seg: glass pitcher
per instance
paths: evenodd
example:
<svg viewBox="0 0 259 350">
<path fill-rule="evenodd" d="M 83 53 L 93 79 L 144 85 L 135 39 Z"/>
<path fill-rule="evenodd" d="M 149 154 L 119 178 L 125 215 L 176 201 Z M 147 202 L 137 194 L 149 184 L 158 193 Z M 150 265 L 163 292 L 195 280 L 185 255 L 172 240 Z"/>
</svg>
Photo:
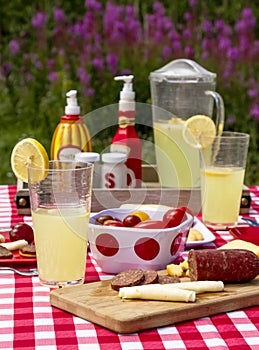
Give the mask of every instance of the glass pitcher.
<svg viewBox="0 0 259 350">
<path fill-rule="evenodd" d="M 217 134 L 222 132 L 224 125 L 224 103 L 222 97 L 215 91 L 216 85 L 216 74 L 208 71 L 192 60 L 184 59 L 177 59 L 150 74 L 151 93 L 154 135 L 157 165 L 160 183 L 162 187 L 192 188 L 193 187 L 200 187 L 199 151 L 185 142 L 182 135 L 185 121 L 190 117 L 195 115 L 200 114 L 212 117 L 215 102 L 216 118 L 215 122 Z"/>
</svg>

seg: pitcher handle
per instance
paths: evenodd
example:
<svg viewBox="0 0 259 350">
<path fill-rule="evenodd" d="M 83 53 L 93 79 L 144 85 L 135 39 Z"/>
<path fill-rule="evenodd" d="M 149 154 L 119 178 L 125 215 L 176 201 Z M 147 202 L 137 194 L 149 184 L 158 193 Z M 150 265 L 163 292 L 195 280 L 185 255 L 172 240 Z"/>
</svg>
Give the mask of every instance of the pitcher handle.
<svg viewBox="0 0 259 350">
<path fill-rule="evenodd" d="M 221 95 L 214 91 L 212 91 L 208 90 L 204 92 L 206 93 L 204 94 L 209 95 L 213 97 L 216 105 L 216 111 L 217 109 L 216 116 L 216 131 L 217 135 L 221 135 L 223 131 L 224 127 L 225 114 L 224 103 L 223 99 L 222 99 Z"/>
</svg>

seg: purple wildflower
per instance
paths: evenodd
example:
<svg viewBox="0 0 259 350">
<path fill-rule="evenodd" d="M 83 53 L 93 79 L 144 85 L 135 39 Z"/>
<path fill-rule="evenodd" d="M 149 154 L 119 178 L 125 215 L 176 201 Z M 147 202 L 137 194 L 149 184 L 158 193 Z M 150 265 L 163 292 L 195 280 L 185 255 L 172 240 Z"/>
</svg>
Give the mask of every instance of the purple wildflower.
<svg viewBox="0 0 259 350">
<path fill-rule="evenodd" d="M 10 41 L 9 45 L 9 49 L 11 54 L 14 55 L 20 51 L 20 46 L 17 40 L 14 39 Z"/>
<path fill-rule="evenodd" d="M 162 51 L 162 57 L 165 59 L 169 59 L 167 58 L 171 57 L 172 53 L 172 48 L 168 46 L 165 46 Z"/>
<path fill-rule="evenodd" d="M 236 22 L 235 27 L 236 32 L 241 35 L 241 34 L 245 34 L 246 32 L 246 24 L 244 20 L 240 20 Z"/>
<path fill-rule="evenodd" d="M 61 22 L 61 23 L 66 21 L 66 17 L 64 11 L 62 9 L 55 7 L 53 10 L 54 20 L 57 22 Z"/>
<path fill-rule="evenodd" d="M 190 29 L 186 28 L 183 32 L 183 37 L 188 40 L 191 39 L 192 35 L 192 34 Z"/>
<path fill-rule="evenodd" d="M 205 34 L 208 35 L 208 36 L 213 34 L 213 26 L 211 22 L 207 20 L 204 20 L 202 23 L 202 27 Z"/>
<path fill-rule="evenodd" d="M 226 120 L 227 124 L 231 126 L 232 125 L 234 125 L 236 121 L 236 117 L 233 115 L 228 115 Z"/>
<path fill-rule="evenodd" d="M 80 80 L 80 82 L 84 85 L 88 85 L 90 82 L 90 76 L 85 70 L 83 67 L 79 67 L 77 70 L 77 74 Z"/>
<path fill-rule="evenodd" d="M 242 17 L 246 22 L 248 26 L 250 29 L 254 29 L 254 28 L 256 24 L 256 19 L 253 14 L 252 10 L 249 8 L 244 8 L 242 11 Z"/>
<path fill-rule="evenodd" d="M 240 20 L 236 22 L 235 29 L 237 33 L 241 35 L 245 35 L 250 32 L 254 30 L 256 25 L 256 19 L 253 14 L 251 9 L 249 8 L 244 8 L 241 15 L 241 19 Z"/>
<path fill-rule="evenodd" d="M 132 74 L 132 71 L 129 69 L 123 69 L 122 71 L 121 69 L 120 75 L 128 75 Z"/>
<path fill-rule="evenodd" d="M 135 11 L 133 6 L 131 5 L 127 5 L 126 8 L 126 18 L 134 18 L 135 16 Z"/>
<path fill-rule="evenodd" d="M 161 42 L 164 36 L 162 32 L 161 31 L 157 31 L 154 33 L 154 37 L 155 41 L 159 43 L 160 42 Z"/>
<path fill-rule="evenodd" d="M 170 41 L 179 40 L 180 40 L 180 36 L 173 28 L 168 34 L 168 38 Z"/>
<path fill-rule="evenodd" d="M 108 67 L 110 72 L 114 75 L 117 73 L 118 69 L 118 58 L 117 56 L 113 54 L 109 54 L 106 59 Z"/>
<path fill-rule="evenodd" d="M 247 55 L 247 53 L 250 49 L 251 45 L 251 42 L 247 36 L 241 36 L 240 39 L 240 48 L 245 55 Z"/>
<path fill-rule="evenodd" d="M 25 81 L 28 82 L 34 81 L 35 79 L 31 72 L 26 72 L 25 77 Z"/>
<path fill-rule="evenodd" d="M 218 33 L 219 32 L 223 32 L 225 25 L 224 21 L 221 19 L 217 19 L 215 22 L 215 27 Z"/>
<path fill-rule="evenodd" d="M 166 32 L 170 31 L 174 29 L 174 25 L 172 21 L 169 17 L 164 17 L 163 24 L 164 29 Z"/>
<path fill-rule="evenodd" d="M 1 69 L 1 73 L 5 76 L 6 76 L 11 72 L 13 67 L 11 63 L 7 62 L 4 62 L 2 65 Z"/>
<path fill-rule="evenodd" d="M 46 18 L 47 16 L 45 12 L 38 12 L 32 19 L 32 23 L 33 27 L 38 28 L 39 28 L 39 29 L 44 27 L 46 23 Z"/>
<path fill-rule="evenodd" d="M 259 40 L 255 40 L 257 41 L 254 41 L 253 47 L 251 49 L 252 57 L 257 60 L 258 60 L 259 54 Z"/>
<path fill-rule="evenodd" d="M 94 96 L 94 92 L 95 92 L 93 88 L 87 88 L 86 91 L 86 96 L 90 97 Z"/>
<path fill-rule="evenodd" d="M 208 38 L 204 38 L 202 41 L 201 46 L 203 51 L 204 50 L 211 50 L 209 49 L 213 48 L 214 44 L 214 41 Z"/>
<path fill-rule="evenodd" d="M 156 14 L 157 15 L 161 16 L 161 17 L 165 15 L 165 10 L 164 6 L 160 3 L 161 2 L 155 1 L 153 5 L 153 10 Z"/>
<path fill-rule="evenodd" d="M 191 22 L 193 19 L 193 14 L 191 12 L 187 12 L 184 14 L 184 18 L 186 22 Z"/>
<path fill-rule="evenodd" d="M 227 61 L 225 66 L 224 67 L 223 78 L 227 81 L 231 75 L 233 70 L 233 63 L 231 61 Z"/>
<path fill-rule="evenodd" d="M 203 60 L 207 59 L 209 56 L 209 52 L 205 50 L 203 51 L 202 52 L 201 56 Z"/>
<path fill-rule="evenodd" d="M 258 95 L 258 90 L 256 88 L 252 88 L 248 90 L 248 93 L 249 97 L 254 98 L 256 98 L 259 94 Z"/>
<path fill-rule="evenodd" d="M 101 2 L 99 2 L 95 0 L 86 0 L 85 3 L 85 5 L 86 9 L 91 10 L 94 12 L 101 12 L 103 11 Z"/>
<path fill-rule="evenodd" d="M 257 103 L 255 103 L 252 107 L 250 111 L 251 117 L 258 121 L 259 121 L 259 104 Z"/>
<path fill-rule="evenodd" d="M 227 58 L 233 61 L 238 61 L 238 60 L 240 57 L 240 52 L 238 48 L 236 47 L 232 47 L 234 48 L 229 48 L 227 51 Z"/>
<path fill-rule="evenodd" d="M 219 41 L 218 46 L 221 51 L 225 51 L 229 49 L 231 46 L 231 40 L 229 38 L 225 37 L 220 37 Z"/>
<path fill-rule="evenodd" d="M 104 68 L 104 62 L 102 58 L 94 58 L 92 61 L 92 63 L 94 67 L 95 68 L 99 70 L 103 70 Z"/>
<path fill-rule="evenodd" d="M 180 40 L 176 40 L 174 41 L 173 41 L 172 45 L 173 51 L 176 55 L 180 53 L 181 51 L 181 46 L 182 48 L 181 42 Z"/>
<path fill-rule="evenodd" d="M 198 1 L 196 0 L 189 0 L 189 6 L 192 7 L 197 7 L 198 3 Z"/>
<path fill-rule="evenodd" d="M 194 58 L 195 52 L 193 48 L 189 45 L 187 45 L 184 50 L 185 54 L 186 57 L 192 59 Z"/>
<path fill-rule="evenodd" d="M 48 80 L 53 83 L 57 82 L 58 80 L 58 73 L 56 72 L 50 72 L 48 75 Z"/>
</svg>

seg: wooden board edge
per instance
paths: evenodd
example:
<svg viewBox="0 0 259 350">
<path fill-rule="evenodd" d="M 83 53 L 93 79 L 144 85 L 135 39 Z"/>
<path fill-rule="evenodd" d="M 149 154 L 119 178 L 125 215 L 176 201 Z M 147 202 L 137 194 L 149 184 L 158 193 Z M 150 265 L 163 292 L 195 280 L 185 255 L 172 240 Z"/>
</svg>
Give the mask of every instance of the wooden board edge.
<svg viewBox="0 0 259 350">
<path fill-rule="evenodd" d="M 218 299 L 202 305 L 202 300 L 197 300 L 194 304 L 188 303 L 185 304 L 185 308 L 192 311 L 192 316 L 190 319 L 190 313 L 179 310 L 174 311 L 172 316 L 172 310 L 164 311 L 158 318 L 154 317 L 153 320 L 148 316 L 146 318 L 141 317 L 141 323 L 136 322 L 132 322 L 132 320 L 122 320 L 118 318 L 103 316 L 99 313 L 90 309 L 86 310 L 89 314 L 86 316 L 85 310 L 79 308 L 77 304 L 72 301 L 68 298 L 66 298 L 66 294 L 62 294 L 62 289 L 57 290 L 50 293 L 50 301 L 51 305 L 64 311 L 63 307 L 67 307 L 67 301 L 71 305 L 76 306 L 76 313 L 67 312 L 88 321 L 99 325 L 114 332 L 122 334 L 127 334 L 170 325 L 174 325 L 179 323 L 198 319 L 203 317 L 214 316 L 220 314 L 245 308 L 259 305 L 259 292 L 249 291 L 243 293 L 246 297 L 240 300 L 240 294 L 234 294 L 230 287 L 233 288 L 233 284 L 227 286 L 223 292 L 218 292 L 224 294 L 224 298 L 219 301 Z M 103 281 L 106 285 L 110 281 Z M 207 296 L 213 293 L 206 293 Z M 112 321 L 110 324 L 106 321 Z M 100 282 L 92 282 L 96 284 Z M 61 295 L 62 297 L 58 299 Z"/>
</svg>

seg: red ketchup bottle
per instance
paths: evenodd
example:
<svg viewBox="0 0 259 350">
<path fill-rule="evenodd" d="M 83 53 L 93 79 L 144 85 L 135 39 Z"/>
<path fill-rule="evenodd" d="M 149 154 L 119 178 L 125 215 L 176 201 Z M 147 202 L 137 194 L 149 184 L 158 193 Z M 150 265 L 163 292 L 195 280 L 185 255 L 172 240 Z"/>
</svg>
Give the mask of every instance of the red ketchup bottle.
<svg viewBox="0 0 259 350">
<path fill-rule="evenodd" d="M 128 76 L 119 76 L 114 78 L 116 81 L 120 80 L 124 81 L 124 86 L 120 93 L 119 109 L 118 114 L 118 129 L 112 140 L 110 148 L 110 152 L 118 152 L 127 154 L 126 166 L 134 172 L 135 176 L 135 186 L 133 183 L 133 187 L 141 187 L 142 181 L 142 145 L 140 140 L 136 132 L 135 127 L 135 93 L 132 88 L 132 81 L 134 77 L 132 74 Z M 127 185 L 130 185 L 131 178 L 128 176 Z"/>
</svg>

